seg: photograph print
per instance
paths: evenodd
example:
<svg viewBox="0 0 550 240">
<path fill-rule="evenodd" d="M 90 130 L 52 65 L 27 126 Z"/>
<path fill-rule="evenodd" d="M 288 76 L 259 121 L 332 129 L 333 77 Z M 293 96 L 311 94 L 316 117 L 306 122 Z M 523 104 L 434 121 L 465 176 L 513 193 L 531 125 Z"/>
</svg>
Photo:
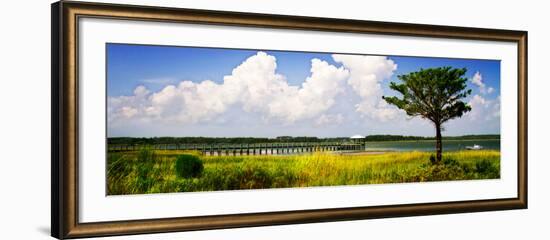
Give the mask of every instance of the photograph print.
<svg viewBox="0 0 550 240">
<path fill-rule="evenodd" d="M 107 195 L 240 190 L 453 181 L 483 181 L 500 178 L 500 61 L 492 59 L 463 59 L 414 56 L 370 55 L 366 53 L 333 53 L 147 45 L 108 43 L 106 47 L 107 75 L 106 117 L 107 135 Z"/>
</svg>

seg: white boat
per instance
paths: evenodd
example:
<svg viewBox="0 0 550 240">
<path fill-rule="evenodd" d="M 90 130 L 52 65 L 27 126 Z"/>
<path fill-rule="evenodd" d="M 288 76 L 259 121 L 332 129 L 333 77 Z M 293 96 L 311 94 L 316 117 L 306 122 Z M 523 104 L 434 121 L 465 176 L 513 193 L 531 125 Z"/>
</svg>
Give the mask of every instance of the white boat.
<svg viewBox="0 0 550 240">
<path fill-rule="evenodd" d="M 466 146 L 466 149 L 469 150 L 479 150 L 483 149 L 483 147 L 479 145 L 475 144 L 472 146 Z"/>
</svg>

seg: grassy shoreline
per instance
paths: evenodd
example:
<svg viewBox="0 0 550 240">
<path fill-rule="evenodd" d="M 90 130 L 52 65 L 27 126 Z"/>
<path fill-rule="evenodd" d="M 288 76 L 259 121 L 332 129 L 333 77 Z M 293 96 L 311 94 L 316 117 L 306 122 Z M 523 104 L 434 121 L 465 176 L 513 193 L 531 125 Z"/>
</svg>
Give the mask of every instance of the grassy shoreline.
<svg viewBox="0 0 550 240">
<path fill-rule="evenodd" d="M 444 160 L 442 164 L 433 165 L 429 163 L 431 152 L 389 152 L 377 154 L 344 154 L 316 153 L 299 155 L 261 156 L 202 156 L 198 153 L 172 150 L 150 150 L 143 152 L 108 152 L 107 186 L 109 195 L 154 193 L 210 191 L 249 189 L 284 188 L 349 185 L 461 180 L 478 179 L 493 179 L 500 178 L 500 152 L 492 150 L 474 151 L 456 151 L 444 153 Z M 194 156 L 202 162 L 204 168 L 198 176 L 186 178 L 178 175 L 176 168 L 176 158 L 181 155 Z"/>
</svg>

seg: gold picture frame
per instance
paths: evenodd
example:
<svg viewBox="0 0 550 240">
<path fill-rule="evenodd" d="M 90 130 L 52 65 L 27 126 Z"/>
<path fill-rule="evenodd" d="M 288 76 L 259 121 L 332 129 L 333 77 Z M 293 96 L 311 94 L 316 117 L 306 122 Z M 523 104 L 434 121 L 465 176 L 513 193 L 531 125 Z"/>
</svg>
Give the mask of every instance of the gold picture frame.
<svg viewBox="0 0 550 240">
<path fill-rule="evenodd" d="M 516 209 L 527 209 L 527 31 L 518 31 L 382 22 L 305 17 L 167 8 L 61 1 L 52 5 L 52 144 L 51 235 L 59 239 L 129 234 L 150 233 L 259 226 L 393 217 Z M 332 32 L 344 32 L 456 39 L 465 39 L 510 42 L 517 44 L 517 70 L 518 112 L 517 116 L 518 149 L 517 164 L 518 168 L 517 190 L 518 194 L 516 198 L 396 205 L 340 208 L 259 213 L 251 213 L 189 217 L 84 223 L 79 223 L 78 172 L 79 133 L 78 76 L 78 22 L 80 17 L 86 17 L 133 20 L 244 26 L 279 29 L 293 29 Z"/>
</svg>

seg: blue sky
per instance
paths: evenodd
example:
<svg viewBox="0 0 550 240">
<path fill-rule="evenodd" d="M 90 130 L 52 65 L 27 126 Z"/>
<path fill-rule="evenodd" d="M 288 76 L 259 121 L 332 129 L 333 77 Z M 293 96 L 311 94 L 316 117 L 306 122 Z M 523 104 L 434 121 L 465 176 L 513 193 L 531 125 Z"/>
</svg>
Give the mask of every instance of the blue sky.
<svg viewBox="0 0 550 240">
<path fill-rule="evenodd" d="M 467 99 L 476 107 L 470 116 L 448 122 L 447 135 L 500 133 L 500 61 L 396 56 L 376 56 L 350 55 L 338 58 L 331 53 L 316 53 L 258 50 L 249 50 L 117 44 L 107 44 L 108 136 L 251 136 L 272 137 L 280 135 L 337 136 L 377 134 L 433 135 L 433 128 L 424 120 L 410 119 L 380 102 L 381 95 L 395 95 L 388 87 L 390 81 L 398 81 L 397 76 L 424 68 L 447 66 L 467 69 L 468 86 L 474 93 Z M 255 96 L 251 89 L 264 89 L 265 95 Z M 282 101 L 276 98 L 285 98 L 290 100 Z M 304 85 L 308 78 L 310 83 Z M 327 96 L 319 96 L 321 92 Z"/>
<path fill-rule="evenodd" d="M 242 62 L 259 51 L 263 51 L 277 58 L 277 68 L 279 72 L 287 76 L 290 84 L 299 86 L 309 74 L 310 62 L 312 58 L 317 58 L 334 63 L 329 53 L 313 53 L 258 50 L 245 50 L 210 48 L 180 47 L 120 44 L 107 44 L 108 70 L 108 96 L 129 95 L 138 85 L 144 85 L 153 89 L 159 89 L 167 82 L 174 83 L 181 80 L 202 81 L 206 79 L 221 83 L 224 75 L 230 74 L 232 70 Z"/>
</svg>

